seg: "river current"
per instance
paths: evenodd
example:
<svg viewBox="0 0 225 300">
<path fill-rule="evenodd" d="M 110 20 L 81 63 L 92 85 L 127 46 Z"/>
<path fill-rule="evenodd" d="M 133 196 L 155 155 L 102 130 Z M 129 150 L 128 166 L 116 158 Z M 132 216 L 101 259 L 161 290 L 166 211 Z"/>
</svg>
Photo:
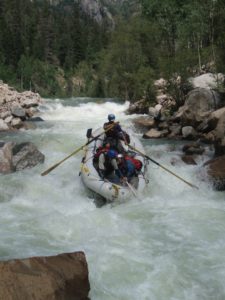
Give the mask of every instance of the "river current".
<svg viewBox="0 0 225 300">
<path fill-rule="evenodd" d="M 180 159 L 182 144 L 178 142 L 171 142 L 159 140 L 142 140 L 147 154 L 152 158 L 175 173 L 198 186 L 199 190 L 193 189 L 182 181 L 151 162 L 149 166 L 149 184 L 144 194 L 137 199 L 131 199 L 127 202 L 113 205 L 108 204 L 100 208 L 96 207 L 93 195 L 85 190 L 78 175 L 82 156 L 81 152 L 68 160 L 43 178 L 40 174 L 45 170 L 67 156 L 86 142 L 86 131 L 89 127 L 94 129 L 102 125 L 106 120 L 108 113 L 114 113 L 125 129 L 132 126 L 131 119 L 136 116 L 129 116 L 124 113 L 129 104 L 83 98 L 46 100 L 40 108 L 40 115 L 46 122 L 37 122 L 37 129 L 22 131 L 16 134 L 2 134 L 0 139 L 5 141 L 16 140 L 21 142 L 32 141 L 45 156 L 45 163 L 32 169 L 7 175 L 0 175 L 0 260 L 37 256 L 54 255 L 65 252 L 84 251 L 88 263 L 91 288 L 90 296 L 91 300 L 225 300 L 225 193 L 213 191 L 209 183 L 201 180 L 201 165 L 206 157 L 198 157 L 198 165 L 186 165 Z M 135 132 L 141 138 L 141 133 Z"/>
</svg>

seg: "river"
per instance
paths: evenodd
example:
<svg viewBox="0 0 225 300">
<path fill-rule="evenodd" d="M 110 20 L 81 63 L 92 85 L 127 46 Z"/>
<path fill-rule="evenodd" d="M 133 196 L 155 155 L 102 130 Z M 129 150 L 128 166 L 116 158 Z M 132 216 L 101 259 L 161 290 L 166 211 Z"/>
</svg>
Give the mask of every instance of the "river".
<svg viewBox="0 0 225 300">
<path fill-rule="evenodd" d="M 65 252 L 84 251 L 88 263 L 91 288 L 90 296 L 91 300 L 225 300 L 225 193 L 213 191 L 209 183 L 200 179 L 201 165 L 205 157 L 199 157 L 197 165 L 186 165 L 179 160 L 182 145 L 178 142 L 142 140 L 148 155 L 180 176 L 198 186 L 199 190 L 194 189 L 153 163 L 149 163 L 149 184 L 144 194 L 125 203 L 114 205 L 106 205 L 97 209 L 92 194 L 87 193 L 78 176 L 82 153 L 78 153 L 44 177 L 40 176 L 42 172 L 71 153 L 86 142 L 85 134 L 88 128 L 97 128 L 106 122 L 107 113 L 114 113 L 124 128 L 131 127 L 131 120 L 134 116 L 125 115 L 124 111 L 128 107 L 128 103 L 94 100 L 83 98 L 46 100 L 40 108 L 42 118 L 46 121 L 37 123 L 37 129 L 22 131 L 16 134 L 6 134 L 1 136 L 1 140 L 33 141 L 45 156 L 45 163 L 32 169 L 7 175 L 0 175 L 0 259 L 4 260 L 34 256 L 54 255 Z M 175 166 L 170 162 L 175 161 Z M 141 137 L 141 133 L 136 132 Z"/>
</svg>

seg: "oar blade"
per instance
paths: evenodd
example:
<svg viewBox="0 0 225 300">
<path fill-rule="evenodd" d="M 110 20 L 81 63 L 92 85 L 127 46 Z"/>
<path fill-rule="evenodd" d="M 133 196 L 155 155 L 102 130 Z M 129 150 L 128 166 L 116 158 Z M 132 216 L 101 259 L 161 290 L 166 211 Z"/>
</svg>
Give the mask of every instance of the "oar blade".
<svg viewBox="0 0 225 300">
<path fill-rule="evenodd" d="M 45 176 L 46 175 L 56 168 L 59 164 L 58 162 L 56 165 L 52 166 L 43 172 L 42 171 L 41 176 Z"/>
</svg>

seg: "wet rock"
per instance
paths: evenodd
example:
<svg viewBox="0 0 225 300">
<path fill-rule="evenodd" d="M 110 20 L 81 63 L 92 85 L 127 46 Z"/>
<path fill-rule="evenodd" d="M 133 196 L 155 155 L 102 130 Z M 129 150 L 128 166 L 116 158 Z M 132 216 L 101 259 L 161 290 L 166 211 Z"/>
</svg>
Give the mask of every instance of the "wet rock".
<svg viewBox="0 0 225 300">
<path fill-rule="evenodd" d="M 143 138 L 147 138 L 145 139 L 152 138 L 159 138 L 164 137 L 168 134 L 168 130 L 164 130 L 160 131 L 156 129 L 152 128 L 154 129 L 151 129 L 147 132 L 143 134 Z"/>
<path fill-rule="evenodd" d="M 212 111 L 219 108 L 222 104 L 220 100 L 219 94 L 214 91 L 207 89 L 201 88 L 197 88 L 188 93 L 184 106 L 180 107 L 177 113 L 175 114 L 174 119 L 175 121 L 179 121 L 184 126 L 191 126 L 196 127 L 208 117 Z"/>
<path fill-rule="evenodd" d="M 26 117 L 26 113 L 24 109 L 20 106 L 19 105 L 15 105 L 11 107 L 11 112 L 14 117 L 18 117 L 22 119 L 25 119 Z"/>
<path fill-rule="evenodd" d="M 18 129 L 21 128 L 23 125 L 23 123 L 21 119 L 19 118 L 13 118 L 11 121 L 12 128 L 13 127 Z"/>
<path fill-rule="evenodd" d="M 12 148 L 13 156 L 13 160 L 12 158 L 13 165 L 16 171 L 28 168 L 31 168 L 35 166 L 40 163 L 44 162 L 45 157 L 37 148 L 33 143 L 28 142 L 26 143 L 17 144 Z"/>
<path fill-rule="evenodd" d="M 26 121 L 34 122 L 38 122 L 45 121 L 40 117 L 33 117 L 29 119 Z"/>
<path fill-rule="evenodd" d="M 4 143 L 0 149 L 0 173 L 5 174 L 21 170 L 27 168 L 31 168 L 35 166 L 40 163 L 43 163 L 45 157 L 44 156 L 37 148 L 35 145 L 29 142 L 27 143 L 20 143 L 6 142 L 8 143 Z"/>
<path fill-rule="evenodd" d="M 176 123 L 173 124 L 169 126 L 169 130 L 170 134 L 167 136 L 170 138 L 174 138 L 181 135 L 181 129 L 182 129 L 181 125 L 180 125 Z"/>
<path fill-rule="evenodd" d="M 197 164 L 192 155 L 183 155 L 181 158 L 183 162 L 184 162 L 189 165 L 197 165 Z"/>
<path fill-rule="evenodd" d="M 139 117 L 135 119 L 132 120 L 132 121 L 135 125 L 136 126 L 142 129 L 149 129 L 154 127 L 155 125 L 155 121 L 154 119 L 147 116 L 145 117 Z"/>
<path fill-rule="evenodd" d="M 0 271 L 1 275 L 0 286 L 0 299 L 36 300 L 40 299 L 63 300 L 75 299 L 80 300 L 89 300 L 88 295 L 90 290 L 90 286 L 88 278 L 88 268 L 84 252 L 75 252 L 73 253 L 69 253 L 46 257 L 34 257 L 20 260 L 16 259 L 4 262 L 0 262 Z"/>
<path fill-rule="evenodd" d="M 206 167 L 207 173 L 212 183 L 214 188 L 217 190 L 224 191 L 225 189 L 225 155 L 218 157 L 208 161 L 204 164 L 205 169 Z"/>
<path fill-rule="evenodd" d="M 145 100 L 146 99 L 142 99 L 134 103 L 130 104 L 130 105 L 127 111 L 128 114 L 147 114 L 148 112 L 148 105 Z"/>
<path fill-rule="evenodd" d="M 195 154 L 199 155 L 203 154 L 205 150 L 202 146 L 196 143 L 194 143 L 190 144 L 184 145 L 182 150 L 184 150 L 182 151 L 186 153 L 184 154 L 191 155 Z"/>
<path fill-rule="evenodd" d="M 8 174 L 14 171 L 14 168 L 12 162 L 12 148 L 13 144 L 11 143 L 6 143 L 2 144 L 1 142 L 2 146 L 0 149 L 0 173 L 4 174 Z"/>
<path fill-rule="evenodd" d="M 197 133 L 193 127 L 191 126 L 186 126 L 182 128 L 182 135 L 184 139 L 193 139 L 197 137 Z"/>
</svg>

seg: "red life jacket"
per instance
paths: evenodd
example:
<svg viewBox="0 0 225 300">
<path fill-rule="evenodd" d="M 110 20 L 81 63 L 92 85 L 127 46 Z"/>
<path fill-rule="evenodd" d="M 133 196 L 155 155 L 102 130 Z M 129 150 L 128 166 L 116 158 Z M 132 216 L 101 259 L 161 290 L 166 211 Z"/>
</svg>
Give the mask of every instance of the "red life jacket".
<svg viewBox="0 0 225 300">
<path fill-rule="evenodd" d="M 98 162 L 99 158 L 99 156 L 103 153 L 109 152 L 108 151 L 109 149 L 110 148 L 101 146 L 96 149 L 96 154 L 95 152 L 93 160 L 96 164 Z"/>
<path fill-rule="evenodd" d="M 97 159 L 98 159 L 101 154 L 108 151 L 109 149 L 105 147 L 99 146 L 101 147 L 98 147 L 95 154 L 94 153 L 94 158 Z"/>
<path fill-rule="evenodd" d="M 142 163 L 140 160 L 134 158 L 127 155 L 125 156 L 125 160 L 130 160 L 134 165 L 136 170 L 139 171 L 141 170 L 143 164 Z"/>
</svg>

